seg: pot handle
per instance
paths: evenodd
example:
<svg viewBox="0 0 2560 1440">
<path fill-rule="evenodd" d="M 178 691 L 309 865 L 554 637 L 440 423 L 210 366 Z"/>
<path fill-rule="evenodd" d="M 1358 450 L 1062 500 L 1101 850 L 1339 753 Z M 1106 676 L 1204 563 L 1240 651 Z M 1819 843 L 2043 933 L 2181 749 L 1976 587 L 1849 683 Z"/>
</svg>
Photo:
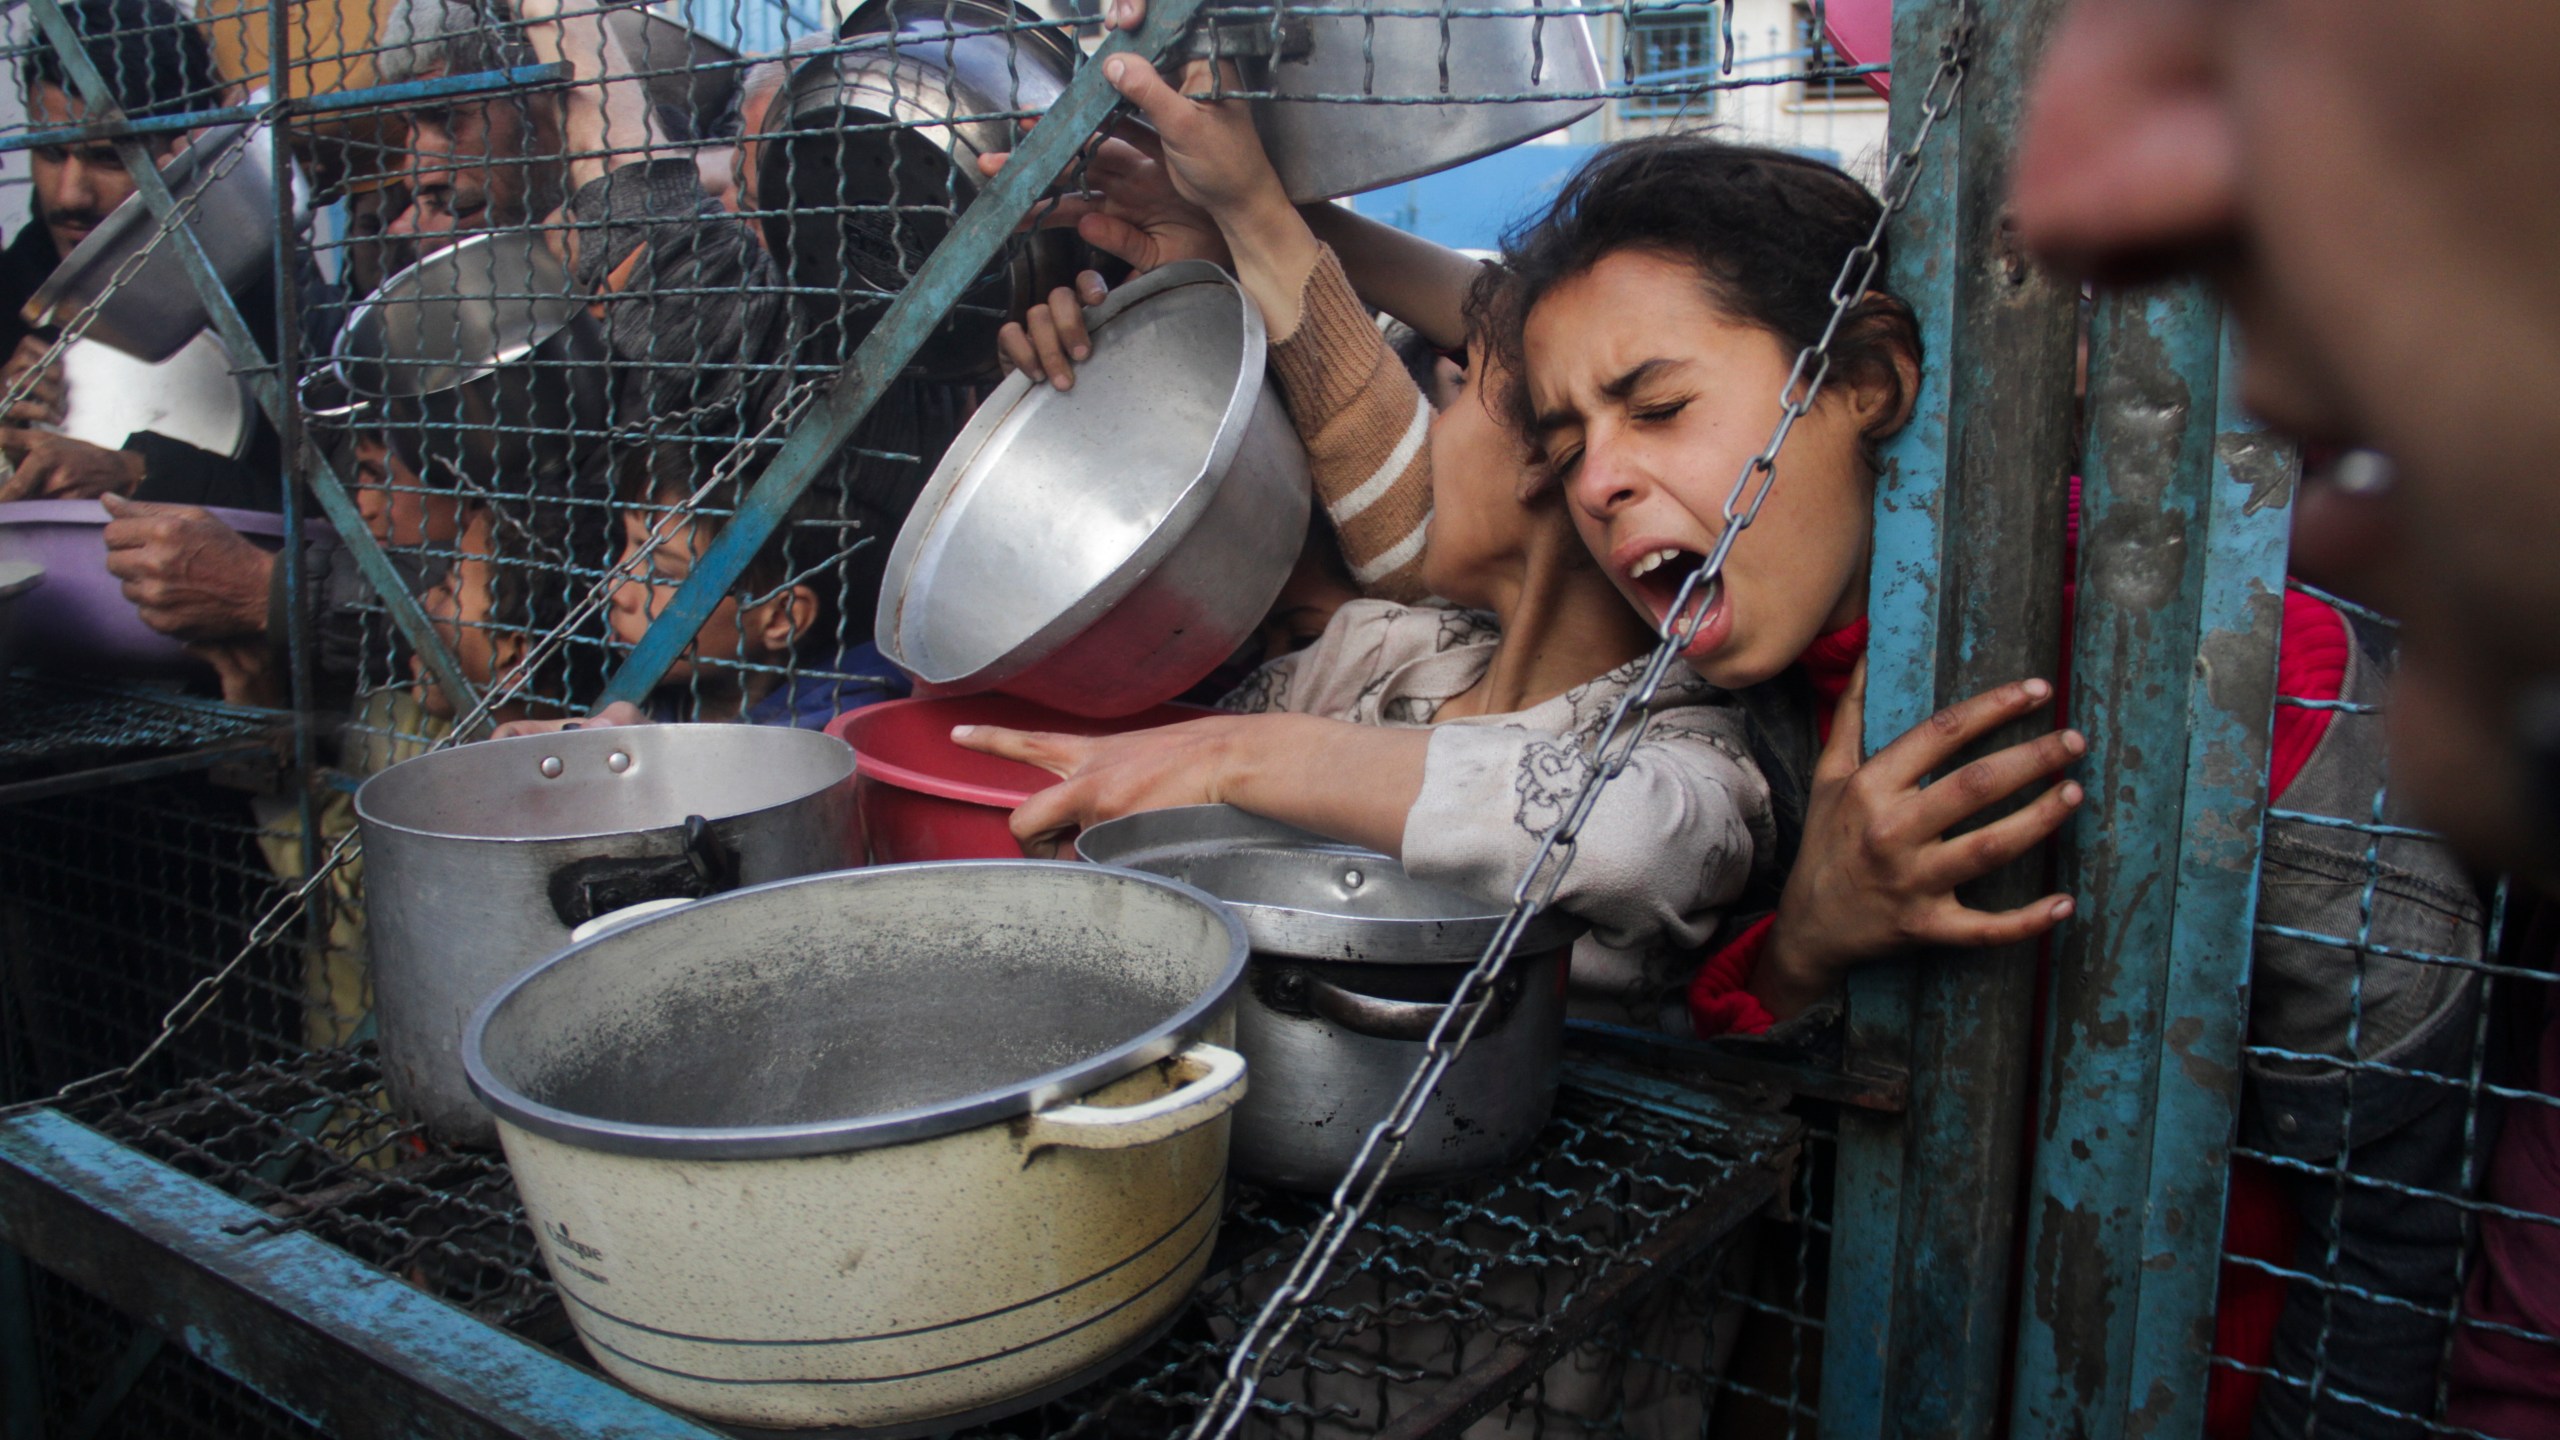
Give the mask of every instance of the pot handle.
<svg viewBox="0 0 2560 1440">
<path fill-rule="evenodd" d="M 1392 1000 L 1351 991 L 1311 974 L 1306 977 L 1306 1004 L 1317 1016 L 1355 1034 L 1386 1040 L 1417 1042 L 1426 1041 L 1444 1012 L 1454 1008 L 1445 1002 Z M 1462 1008 L 1453 1025 L 1465 1025 L 1469 1012 L 1481 1010 L 1495 995 L 1481 998 Z"/>
<path fill-rule="evenodd" d="M 697 899 L 735 889 L 740 882 L 738 857 L 734 849 L 713 832 L 701 815 L 687 815 L 684 821 L 681 853 L 667 857 L 621 857 L 593 856 L 562 864 L 549 878 L 546 892 L 560 923 L 571 928 L 647 901 L 664 898 Z"/>
<path fill-rule="evenodd" d="M 569 940 L 574 945 L 616 930 L 651 916 L 695 903 L 691 897 L 668 897 L 644 901 L 602 914 L 578 924 L 570 931 Z"/>
<path fill-rule="evenodd" d="M 1246 1063 L 1243 1056 L 1223 1047 L 1200 1041 L 1172 1058 L 1187 1074 L 1180 1087 L 1154 1099 L 1130 1106 L 1102 1106 L 1072 1103 L 1033 1113 L 1027 1118 L 1026 1151 L 1052 1146 L 1097 1150 L 1130 1148 L 1166 1139 L 1197 1127 L 1232 1109 L 1245 1095 Z"/>
</svg>

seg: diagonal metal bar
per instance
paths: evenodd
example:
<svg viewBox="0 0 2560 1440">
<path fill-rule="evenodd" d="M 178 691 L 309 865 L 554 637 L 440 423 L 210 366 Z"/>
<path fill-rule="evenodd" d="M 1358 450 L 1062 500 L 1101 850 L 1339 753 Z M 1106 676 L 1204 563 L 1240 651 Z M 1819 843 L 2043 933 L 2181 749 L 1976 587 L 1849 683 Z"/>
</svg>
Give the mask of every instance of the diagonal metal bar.
<svg viewBox="0 0 2560 1440">
<path fill-rule="evenodd" d="M 255 358 L 238 369 L 279 435 L 294 434 L 287 408 L 295 402 L 281 381 L 280 372 L 249 329 L 237 305 L 179 211 L 180 206 L 142 142 L 128 135 L 113 141 L 154 219 L 170 232 L 162 242 L 178 255 L 209 313 L 214 330 L 237 359 Z M 328 458 L 302 434 L 296 457 L 323 511 L 398 625 L 460 714 L 469 714 L 479 699 L 375 538 Z M 117 125 L 127 121 L 120 104 L 97 69 L 57 0 L 29 0 L 29 9 L 91 115 Z"/>
<path fill-rule="evenodd" d="M 1037 202 L 1045 188 L 1116 105 L 1118 98 L 1101 71 L 1110 56 L 1131 52 L 1151 61 L 1182 33 L 1204 0 L 1157 0 L 1140 32 L 1114 34 L 1076 74 L 1001 172 L 986 185 L 843 368 L 831 390 L 813 404 L 672 600 L 607 685 L 599 703 L 642 701 L 681 655 L 795 502 L 829 463 L 965 290 Z"/>
</svg>

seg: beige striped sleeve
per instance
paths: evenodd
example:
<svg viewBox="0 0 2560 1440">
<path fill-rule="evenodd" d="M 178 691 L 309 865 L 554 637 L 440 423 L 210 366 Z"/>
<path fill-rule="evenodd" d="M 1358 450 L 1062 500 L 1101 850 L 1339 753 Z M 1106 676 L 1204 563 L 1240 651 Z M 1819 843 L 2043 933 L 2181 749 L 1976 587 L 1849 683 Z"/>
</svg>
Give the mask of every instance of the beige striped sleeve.
<svg viewBox="0 0 2560 1440">
<path fill-rule="evenodd" d="M 1366 594 L 1409 603 L 1426 598 L 1419 562 L 1432 504 L 1428 436 L 1432 410 L 1358 299 L 1330 247 L 1323 247 L 1302 297 L 1299 322 L 1290 335 L 1273 338 L 1269 363 L 1306 448 L 1316 489 L 1331 517 L 1354 576 Z"/>
</svg>

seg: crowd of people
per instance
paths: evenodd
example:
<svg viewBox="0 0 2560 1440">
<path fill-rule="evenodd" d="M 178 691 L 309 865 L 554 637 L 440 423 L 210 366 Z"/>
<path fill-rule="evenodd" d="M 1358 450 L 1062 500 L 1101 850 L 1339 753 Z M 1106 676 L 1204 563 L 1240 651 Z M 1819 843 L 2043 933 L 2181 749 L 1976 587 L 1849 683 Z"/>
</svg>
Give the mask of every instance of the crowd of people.
<svg viewBox="0 0 2560 1440">
<path fill-rule="evenodd" d="M 1082 317 L 1121 276 L 1188 259 L 1228 266 L 1254 302 L 1322 504 L 1287 589 L 1209 718 L 1105 739 L 975 727 L 954 740 L 1057 775 L 1012 821 L 1027 854 L 1134 810 L 1220 801 L 1391 853 L 1420 876 L 1500 898 L 1593 773 L 1597 735 L 1665 630 L 1692 637 L 1633 754 L 1592 811 L 1557 903 L 1590 925 L 1570 970 L 1575 1013 L 1624 1025 L 1812 1051 L 1837 1034 L 1844 976 L 1877 960 L 2031 941 L 2071 918 L 2070 895 L 1989 913 L 1959 892 L 2044 844 L 2090 797 L 2067 773 L 2088 742 L 2060 713 L 2069 677 L 2019 677 L 1897 737 L 1863 733 L 1878 457 L 1934 379 L 1911 305 L 1879 287 L 1832 311 L 1839 263 L 1877 227 L 1877 197 L 1830 164 L 1692 134 L 1606 146 L 1485 265 L 1330 207 L 1291 204 L 1239 102 L 1202 61 L 1176 82 L 1122 55 L 1105 72 L 1130 108 L 1042 218 L 1088 247 L 1095 265 L 991 335 L 983 358 L 1067 391 L 1095 346 Z M 2541 883 L 2560 873 L 2560 650 L 2529 617 L 2554 583 L 2540 553 L 2560 518 L 2535 470 L 2560 364 L 2560 204 L 2548 97 L 2479 84 L 2498 26 L 2560 27 L 2521 2 L 2460 0 L 2468 22 L 2368 0 L 2078 0 L 2051 42 L 2020 144 L 2018 231 L 2047 262 L 2101 285 L 2201 274 L 2238 317 L 2249 405 L 2311 448 L 2296 519 L 2295 568 L 2348 602 L 2296 587 L 2284 598 L 2264 862 L 2240 1139 L 2293 1165 L 2234 1164 L 2219 1330 L 2215 1434 L 2422 1434 L 2434 1416 L 2493 1437 L 2560 1433 L 2560 1037 L 2540 986 L 2484 991 L 2482 960 L 2548 969 L 2551 931 L 2511 913 L 2509 954 L 2491 955 L 2486 866 Z M 603 322 L 615 428 L 551 477 L 481 474 L 467 446 L 383 429 L 334 436 L 376 537 L 404 557 L 450 652 L 506 730 L 684 719 L 812 726 L 905 688 L 867 640 L 886 539 L 982 383 L 905 380 L 747 570 L 649 704 L 588 712 L 609 648 L 541 648 L 595 575 L 629 561 L 599 627 L 627 648 L 648 630 L 755 473 L 735 458 L 805 373 L 832 370 L 877 307 L 804 282 L 758 194 L 759 146 L 791 67 L 780 57 L 745 66 L 733 113 L 679 144 L 611 30 L 531 0 L 502 20 L 459 0 L 397 0 L 377 36 L 385 81 L 563 63 L 576 82 L 552 92 L 479 94 L 406 114 L 405 171 L 340 176 L 353 238 L 300 308 L 320 326 L 404 262 L 467 234 L 539 226 Z M 347 652 L 383 645 L 349 564 L 316 540 L 307 596 L 202 506 L 274 506 L 284 461 L 271 433 L 235 459 L 150 437 L 113 451 L 33 430 L 61 413 L 44 336 L 11 334 L 8 497 L 112 496 L 111 562 L 150 624 L 200 645 L 236 698 L 273 700 L 293 604 Z M 67 6 L 130 115 L 164 113 L 217 88 L 193 31 L 160 0 L 78 0 Z M 131 188 L 111 146 L 35 150 L 37 217 L 0 258 L 9 312 Z M 1830 334 L 1830 381 L 1781 449 L 1768 501 L 1711 586 L 1683 590 L 1723 534 L 1727 493 L 1770 434 L 1798 350 Z M 23 73 L 36 123 L 77 123 L 84 109 L 41 49 Z M 2518 1074 L 2479 1053 L 2491 1004 L 2538 1037 Z M 2484 1066 L 2517 1092 L 2494 1130 L 2467 1121 Z M 461 708 L 419 669 L 417 729 Z M 1981 755 L 1985 736 L 2042 715 L 2050 733 Z M 2367 814 L 2381 835 L 2289 817 Z M 2317 1173 L 2344 1164 L 2372 1182 L 2339 1193 Z M 2353 1289 L 2285 1281 L 2282 1271 L 2351 1276 Z M 2392 735 L 2353 721 L 2389 695 Z"/>
</svg>

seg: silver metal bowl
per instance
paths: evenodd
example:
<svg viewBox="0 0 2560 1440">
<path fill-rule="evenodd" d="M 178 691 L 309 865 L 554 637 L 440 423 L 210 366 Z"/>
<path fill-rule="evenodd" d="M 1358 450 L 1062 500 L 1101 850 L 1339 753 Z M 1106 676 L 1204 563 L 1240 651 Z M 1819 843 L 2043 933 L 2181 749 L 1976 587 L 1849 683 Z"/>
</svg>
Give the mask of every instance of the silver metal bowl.
<svg viewBox="0 0 2560 1440">
<path fill-rule="evenodd" d="M 1079 58 L 1071 43 L 1025 9 L 999 0 L 870 0 L 846 17 L 836 47 L 799 65 L 765 119 L 766 140 L 758 146 L 757 203 L 768 246 L 796 290 L 837 293 L 824 303 L 846 353 L 866 335 L 927 255 L 940 244 L 981 187 L 978 156 L 1012 149 L 1019 139 L 1012 116 L 1043 113 L 1062 92 Z M 1013 237 L 926 341 L 913 364 L 928 379 L 953 380 L 992 374 L 1002 321 L 1071 279 L 1083 250 L 1065 231 L 1037 231 Z"/>
<path fill-rule="evenodd" d="M 116 276 L 157 232 L 157 223 L 139 194 L 126 199 L 60 263 L 24 307 L 23 317 L 34 326 L 60 326 L 103 293 L 105 297 L 85 335 L 147 362 L 166 361 L 206 327 L 209 316 L 174 248 L 164 243 L 119 283 Z M 162 166 L 162 177 L 179 200 L 198 197 L 190 228 L 227 287 L 239 292 L 269 270 L 276 241 L 276 197 L 269 132 L 263 124 L 210 127 Z M 230 152 L 245 145 L 247 151 L 234 160 Z"/>
<path fill-rule="evenodd" d="M 392 277 L 357 307 L 341 333 L 333 365 L 350 402 L 371 402 L 405 455 L 415 456 L 422 471 L 441 470 L 474 485 L 566 471 L 612 421 L 607 344 L 567 270 L 536 233 L 513 231 L 473 236 L 435 252 Z"/>
<path fill-rule="evenodd" d="M 1472 0 L 1448 8 L 1468 13 L 1442 17 L 1404 0 L 1352 0 L 1329 14 L 1294 18 L 1301 29 L 1278 57 L 1244 61 L 1248 83 L 1273 97 L 1254 102 L 1255 126 L 1292 200 L 1307 202 L 1369 190 L 1445 170 L 1570 124 L 1599 109 L 1602 80 L 1597 54 L 1583 15 L 1544 13 L 1538 0 Z M 1399 100 L 1446 95 L 1448 100 L 1382 108 L 1364 98 Z M 1373 16 L 1354 12 L 1372 10 L 1404 13 Z"/>
<path fill-rule="evenodd" d="M 1295 560 L 1311 503 L 1306 455 L 1265 373 L 1266 335 L 1258 311 L 1231 277 L 1203 261 L 1159 268 L 1122 288 L 1092 314 L 1093 351 L 1070 392 L 1008 376 L 952 445 L 911 511 L 888 558 L 875 637 L 881 651 L 933 694 L 1005 692 L 1086 717 L 1124 716 L 1175 697 L 1206 676 L 1255 630 Z"/>
</svg>

